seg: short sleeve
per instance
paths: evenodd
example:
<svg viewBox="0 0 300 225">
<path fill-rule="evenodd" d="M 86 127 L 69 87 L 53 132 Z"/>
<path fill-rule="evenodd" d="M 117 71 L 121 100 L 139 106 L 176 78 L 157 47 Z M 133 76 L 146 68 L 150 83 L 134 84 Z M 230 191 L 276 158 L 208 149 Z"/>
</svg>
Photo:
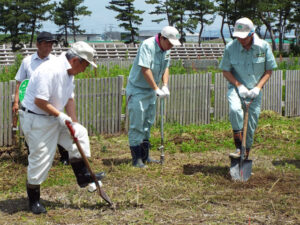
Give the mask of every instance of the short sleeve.
<svg viewBox="0 0 300 225">
<path fill-rule="evenodd" d="M 150 68 L 151 64 L 151 52 L 147 45 L 146 44 L 142 44 L 139 50 L 138 61 L 138 65 L 146 68 Z"/>
<path fill-rule="evenodd" d="M 25 78 L 26 80 L 26 75 L 25 64 L 24 60 L 23 60 L 19 69 L 18 70 L 17 75 L 16 73 L 15 80 L 16 80 L 20 82 L 22 82 Z"/>
<path fill-rule="evenodd" d="M 272 70 L 277 68 L 277 64 L 274 56 L 270 45 L 268 44 L 267 43 L 266 56 L 266 70 Z"/>
<path fill-rule="evenodd" d="M 230 64 L 230 60 L 228 48 L 225 48 L 224 52 L 223 57 L 220 63 L 219 68 L 224 71 L 231 71 L 232 67 L 231 62 Z"/>
</svg>

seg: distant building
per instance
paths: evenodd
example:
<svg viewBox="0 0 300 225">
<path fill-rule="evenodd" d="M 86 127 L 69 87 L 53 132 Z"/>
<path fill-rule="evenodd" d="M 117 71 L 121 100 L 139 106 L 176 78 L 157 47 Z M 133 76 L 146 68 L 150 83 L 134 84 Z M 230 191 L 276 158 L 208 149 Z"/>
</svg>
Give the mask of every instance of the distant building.
<svg viewBox="0 0 300 225">
<path fill-rule="evenodd" d="M 109 32 L 105 32 L 102 36 L 102 38 L 106 41 L 120 41 L 121 39 L 121 32 L 115 31 L 111 31 Z"/>
<path fill-rule="evenodd" d="M 156 34 L 160 33 L 160 30 L 141 30 L 140 32 L 139 30 L 139 35 L 138 39 L 139 41 L 143 41 L 147 39 L 156 35 Z"/>
<path fill-rule="evenodd" d="M 138 40 L 141 41 L 142 41 L 150 37 L 152 37 L 159 33 L 161 31 L 159 30 L 141 30 L 140 32 L 139 30 L 139 35 Z M 186 42 L 193 42 L 197 43 L 198 41 L 198 33 L 190 34 L 192 33 L 186 33 L 185 39 L 186 37 Z M 216 35 L 212 36 L 212 34 L 210 33 L 202 33 L 202 35 L 201 39 L 204 40 L 210 40 L 217 39 L 220 38 Z M 208 34 L 210 35 L 207 35 Z"/>
<path fill-rule="evenodd" d="M 103 41 L 103 40 L 100 34 L 76 34 L 76 41 L 81 41 L 92 42 L 96 42 Z M 61 34 L 53 34 L 59 39 L 57 40 L 63 41 L 65 39 L 65 35 Z M 68 42 L 70 43 L 74 42 L 73 34 L 68 34 L 67 37 Z"/>
</svg>

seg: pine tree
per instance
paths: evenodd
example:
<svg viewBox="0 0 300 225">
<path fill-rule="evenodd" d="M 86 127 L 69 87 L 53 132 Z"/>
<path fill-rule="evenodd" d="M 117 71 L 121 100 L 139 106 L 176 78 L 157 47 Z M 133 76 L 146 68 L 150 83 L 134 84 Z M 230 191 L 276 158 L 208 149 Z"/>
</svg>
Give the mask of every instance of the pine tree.
<svg viewBox="0 0 300 225">
<path fill-rule="evenodd" d="M 113 0 L 109 2 L 110 6 L 106 6 L 106 8 L 117 12 L 119 14 L 115 17 L 118 21 L 122 21 L 122 22 L 119 26 L 130 32 L 131 40 L 129 41 L 135 44 L 135 36 L 138 36 L 138 27 L 134 26 L 136 25 L 141 25 L 143 20 L 139 15 L 143 14 L 146 11 L 140 10 L 136 10 L 133 4 L 135 0 Z"/>
<path fill-rule="evenodd" d="M 151 12 L 150 13 L 150 14 L 157 15 L 162 15 L 162 16 L 166 15 L 166 18 L 161 18 L 152 20 L 152 22 L 160 23 L 161 22 L 165 20 L 167 20 L 169 25 L 172 26 L 175 24 L 175 20 L 176 16 L 172 13 L 172 9 L 170 6 L 170 0 L 161 1 L 157 0 L 147 0 L 145 1 L 147 4 L 151 4 L 155 5 L 155 10 Z"/>
<path fill-rule="evenodd" d="M 79 21 L 79 16 L 84 16 L 91 15 L 91 11 L 88 11 L 86 6 L 80 6 L 83 2 L 83 0 L 63 0 L 63 1 L 58 3 L 60 4 L 55 8 L 54 19 L 55 24 L 59 26 L 59 28 L 58 32 L 59 32 L 65 35 L 64 44 L 66 47 L 68 44 L 67 38 L 68 34 L 68 31 L 73 34 L 74 43 L 76 40 L 76 34 L 81 34 L 85 33 L 85 30 L 81 29 L 79 25 L 76 25 L 76 22 Z"/>
<path fill-rule="evenodd" d="M 16 51 L 22 48 L 23 46 L 22 42 L 27 40 L 26 33 L 30 32 L 29 25 L 29 21 L 30 17 L 27 10 L 28 8 L 27 4 L 25 0 L 19 1 L 11 1 L 1 0 L 0 3 L 1 10 L 0 19 L 1 23 L 1 27 L 0 31 L 1 31 L 5 34 L 7 34 L 1 42 L 6 42 L 10 41 L 12 44 L 12 51 Z"/>
<path fill-rule="evenodd" d="M 28 9 L 28 13 L 30 17 L 29 22 L 30 20 L 31 36 L 30 43 L 30 47 L 32 47 L 32 44 L 35 32 L 42 27 L 42 26 L 41 22 L 46 21 L 52 18 L 52 16 L 49 12 L 54 8 L 55 4 L 51 3 L 50 2 L 49 4 L 50 0 L 36 0 L 32 1 L 26 1 L 28 5 L 27 4 Z"/>
<path fill-rule="evenodd" d="M 212 24 L 215 18 L 214 14 L 215 12 L 215 7 L 213 2 L 209 0 L 190 0 L 189 5 L 188 3 L 188 8 L 191 12 L 190 17 L 192 25 L 193 23 L 195 29 L 199 23 L 200 25 L 200 29 L 198 37 L 198 43 L 200 47 L 201 42 L 201 38 L 203 30 L 205 25 L 209 25 Z M 209 15 L 214 15 L 209 19 L 207 19 L 208 14 Z"/>
</svg>

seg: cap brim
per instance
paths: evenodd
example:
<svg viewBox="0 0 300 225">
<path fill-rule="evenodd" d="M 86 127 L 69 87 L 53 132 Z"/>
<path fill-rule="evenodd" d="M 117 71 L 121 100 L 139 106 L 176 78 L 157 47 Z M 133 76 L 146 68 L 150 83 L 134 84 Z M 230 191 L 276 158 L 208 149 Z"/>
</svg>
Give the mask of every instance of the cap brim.
<svg viewBox="0 0 300 225">
<path fill-rule="evenodd" d="M 90 61 L 87 62 L 91 63 L 89 64 L 96 68 L 98 67 L 94 62 Z"/>
<path fill-rule="evenodd" d="M 37 42 L 43 42 L 41 41 L 49 42 L 53 42 L 57 44 L 59 42 L 55 39 L 37 39 Z"/>
<path fill-rule="evenodd" d="M 174 46 L 176 46 L 181 45 L 180 41 L 177 39 L 168 39 L 170 43 Z"/>
<path fill-rule="evenodd" d="M 235 32 L 233 33 L 233 37 L 243 38 L 242 39 L 247 37 L 249 33 L 250 32 Z"/>
<path fill-rule="evenodd" d="M 51 40 L 47 40 L 46 42 L 53 42 L 57 44 L 59 42 L 55 39 Z"/>
</svg>

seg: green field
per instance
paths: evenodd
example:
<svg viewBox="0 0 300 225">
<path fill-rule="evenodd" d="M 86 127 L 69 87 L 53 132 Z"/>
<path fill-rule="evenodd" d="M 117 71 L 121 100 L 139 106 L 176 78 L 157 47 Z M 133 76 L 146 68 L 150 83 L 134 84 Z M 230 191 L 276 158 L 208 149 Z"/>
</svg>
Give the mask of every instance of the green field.
<svg viewBox="0 0 300 225">
<path fill-rule="evenodd" d="M 0 224 L 300 224 L 300 118 L 286 118 L 267 111 L 262 113 L 250 158 L 253 160 L 253 173 L 249 181 L 244 183 L 232 181 L 229 172 L 230 161 L 227 154 L 234 149 L 231 128 L 229 122 L 213 122 L 208 125 L 194 126 L 196 125 L 184 126 L 173 124 L 165 124 L 165 165 L 148 165 L 148 169 L 138 169 L 131 166 L 127 137 L 125 133 L 113 135 L 101 135 L 90 137 L 91 143 L 92 157 L 90 161 L 94 171 L 106 170 L 107 176 L 103 181 L 104 188 L 107 193 L 116 204 L 116 211 L 112 211 L 97 193 L 90 193 L 85 189 L 80 189 L 77 185 L 70 166 L 60 165 L 57 157 L 46 181 L 42 184 L 41 193 L 41 198 L 48 211 L 46 215 L 33 215 L 28 210 L 25 187 L 26 173 L 26 150 L 15 150 L 11 157 L 5 153 L 0 157 L 1 188 L 0 197 Z M 157 149 L 160 144 L 160 133 L 159 128 L 153 128 L 151 140 L 153 147 L 151 153 L 154 158 L 159 158 L 160 153 Z"/>
</svg>

